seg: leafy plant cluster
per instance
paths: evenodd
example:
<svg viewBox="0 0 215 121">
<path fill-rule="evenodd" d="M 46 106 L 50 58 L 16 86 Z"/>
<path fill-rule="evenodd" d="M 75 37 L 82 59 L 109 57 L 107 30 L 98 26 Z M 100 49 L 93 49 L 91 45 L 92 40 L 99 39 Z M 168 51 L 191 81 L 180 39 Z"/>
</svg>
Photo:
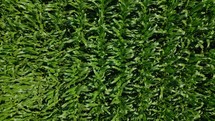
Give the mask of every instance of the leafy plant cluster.
<svg viewBox="0 0 215 121">
<path fill-rule="evenodd" d="M 215 120 L 215 35 L 215 4 L 214 0 L 107 0 L 0 0 L 0 121 L 15 120 L 33 121 L 31 120 L 46 121 L 70 120 L 79 121 L 85 120 L 100 121 L 121 121 L 125 120 L 164 121 L 210 121 Z"/>
</svg>

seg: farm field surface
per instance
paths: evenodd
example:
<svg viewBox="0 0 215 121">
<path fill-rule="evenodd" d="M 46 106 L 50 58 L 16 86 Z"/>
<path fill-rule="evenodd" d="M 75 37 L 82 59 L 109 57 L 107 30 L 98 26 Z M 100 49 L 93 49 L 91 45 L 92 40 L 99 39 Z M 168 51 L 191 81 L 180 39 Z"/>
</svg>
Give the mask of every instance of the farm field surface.
<svg viewBox="0 0 215 121">
<path fill-rule="evenodd" d="M 0 0 L 0 121 L 119 121 L 215 121 L 215 0 Z"/>
</svg>

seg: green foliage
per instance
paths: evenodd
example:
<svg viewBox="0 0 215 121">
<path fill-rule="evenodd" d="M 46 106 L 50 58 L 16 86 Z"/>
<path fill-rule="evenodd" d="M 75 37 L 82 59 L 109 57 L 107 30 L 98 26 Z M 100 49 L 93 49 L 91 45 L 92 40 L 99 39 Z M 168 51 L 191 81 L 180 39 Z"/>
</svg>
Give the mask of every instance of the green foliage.
<svg viewBox="0 0 215 121">
<path fill-rule="evenodd" d="M 60 120 L 64 121 L 83 121 L 87 120 L 98 121 L 122 121 L 127 120 L 160 121 L 211 121 L 215 120 L 215 35 L 215 2 L 212 0 L 203 0 L 201 1 L 193 0 L 182 1 L 176 0 L 64 0 L 0 0 L 0 37 L 0 121 L 20 120 L 27 121 L 56 121 Z"/>
</svg>

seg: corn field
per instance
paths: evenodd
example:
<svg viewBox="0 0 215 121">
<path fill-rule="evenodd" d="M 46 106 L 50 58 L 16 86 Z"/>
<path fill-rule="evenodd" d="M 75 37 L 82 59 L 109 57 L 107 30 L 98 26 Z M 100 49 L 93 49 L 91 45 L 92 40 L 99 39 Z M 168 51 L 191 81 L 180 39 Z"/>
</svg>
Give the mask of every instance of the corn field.
<svg viewBox="0 0 215 121">
<path fill-rule="evenodd" d="M 215 0 L 0 0 L 0 121 L 119 121 L 215 121 L 215 116 Z"/>
</svg>

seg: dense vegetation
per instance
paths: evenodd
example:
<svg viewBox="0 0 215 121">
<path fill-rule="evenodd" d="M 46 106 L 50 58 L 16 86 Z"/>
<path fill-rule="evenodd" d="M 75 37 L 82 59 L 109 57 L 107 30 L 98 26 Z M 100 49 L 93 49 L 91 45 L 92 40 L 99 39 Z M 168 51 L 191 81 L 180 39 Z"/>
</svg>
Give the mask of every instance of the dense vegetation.
<svg viewBox="0 0 215 121">
<path fill-rule="evenodd" d="M 47 0 L 0 0 L 0 121 L 14 120 L 27 121 L 56 121 L 60 120 L 64 121 L 80 121 L 84 120 L 101 121 L 122 121 L 127 120 L 142 121 L 215 121 L 215 24 L 215 4 L 214 0 Z"/>
</svg>

